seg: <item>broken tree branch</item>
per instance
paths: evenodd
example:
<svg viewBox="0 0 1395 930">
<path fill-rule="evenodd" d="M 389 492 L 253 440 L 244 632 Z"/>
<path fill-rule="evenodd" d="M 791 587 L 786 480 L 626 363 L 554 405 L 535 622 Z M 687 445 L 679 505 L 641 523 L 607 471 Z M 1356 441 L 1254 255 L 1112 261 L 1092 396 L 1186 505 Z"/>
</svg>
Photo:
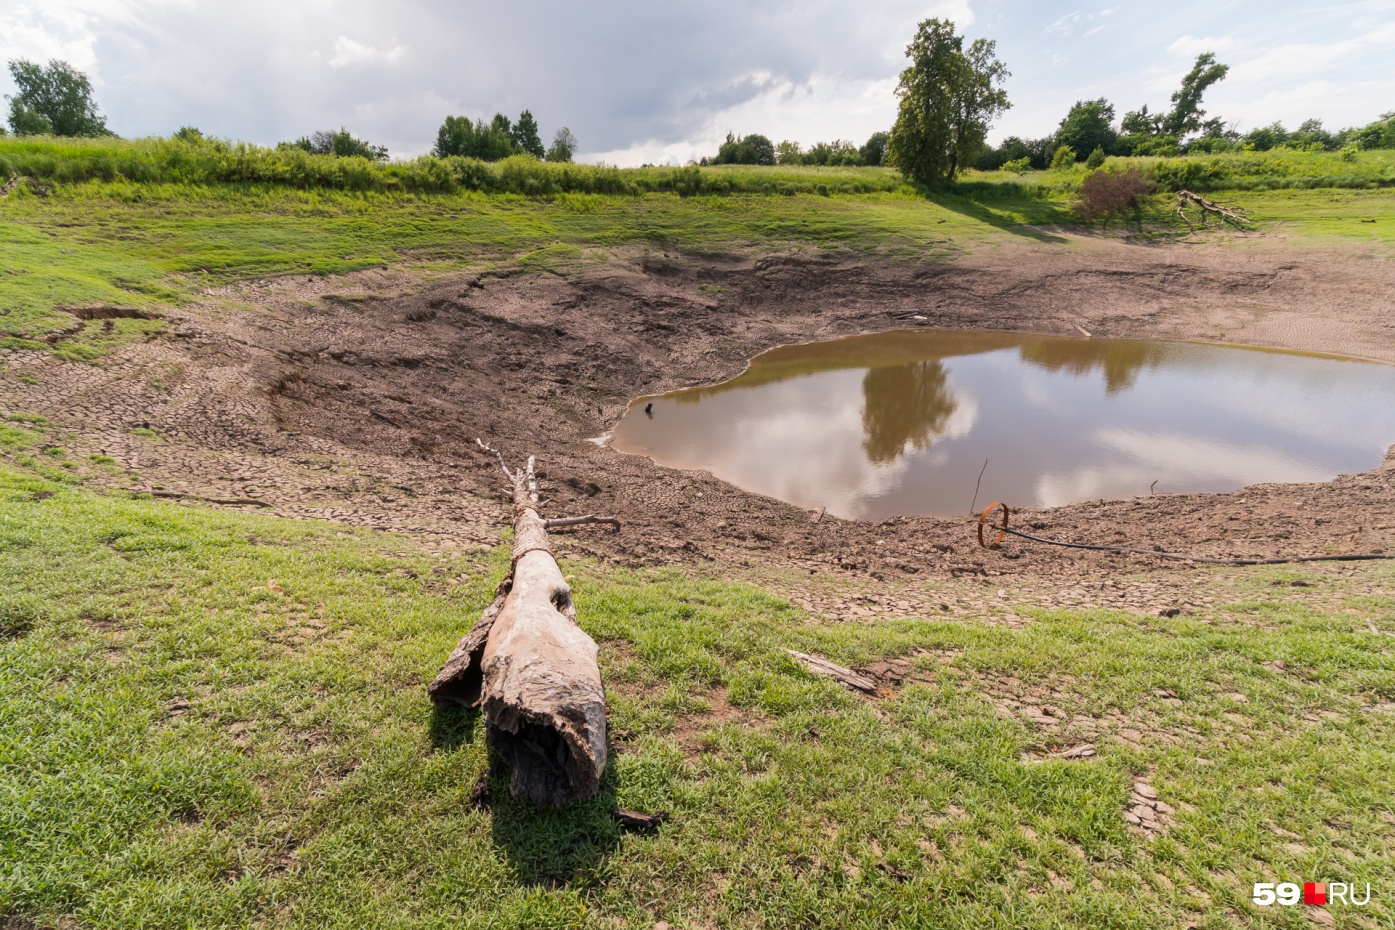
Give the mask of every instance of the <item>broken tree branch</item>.
<svg viewBox="0 0 1395 930">
<path fill-rule="evenodd" d="M 787 653 L 800 662 L 811 672 L 818 675 L 835 679 L 846 686 L 868 694 L 876 694 L 878 688 L 874 682 L 846 668 L 837 665 L 819 657 L 801 653 L 791 650 L 786 650 Z"/>
<path fill-rule="evenodd" d="M 617 532 L 622 528 L 619 519 L 590 515 L 575 517 L 544 520 L 544 528 L 550 530 L 556 528 L 562 528 L 590 524 L 608 524 Z"/>
<path fill-rule="evenodd" d="M 1195 229 L 1190 218 L 1186 215 L 1185 208 L 1189 206 L 1196 207 L 1199 212 L 1201 225 L 1204 226 L 1207 215 L 1215 215 L 1224 223 L 1228 222 L 1238 228 L 1247 229 L 1253 222 L 1242 208 L 1222 206 L 1222 202 L 1212 201 L 1190 191 L 1184 189 L 1176 192 L 1176 211 L 1191 230 Z"/>
<path fill-rule="evenodd" d="M 501 453 L 496 449 L 477 438 L 475 441 L 477 446 L 483 450 L 494 455 L 499 465 L 505 476 L 509 479 L 511 484 L 515 481 L 514 475 L 509 470 L 506 465 Z"/>
<path fill-rule="evenodd" d="M 510 793 L 539 807 L 595 796 L 607 759 L 604 691 L 597 662 L 598 649 L 593 639 L 577 626 L 570 590 L 551 551 L 546 522 L 537 514 L 538 492 L 534 457 L 529 457 L 526 468 L 510 471 L 498 451 L 477 439 L 479 447 L 494 454 L 512 486 L 514 505 L 514 534 L 511 571 L 496 591 L 496 598 L 455 649 L 427 692 L 438 705 L 455 703 L 483 707 L 488 743 L 512 769 Z"/>
</svg>

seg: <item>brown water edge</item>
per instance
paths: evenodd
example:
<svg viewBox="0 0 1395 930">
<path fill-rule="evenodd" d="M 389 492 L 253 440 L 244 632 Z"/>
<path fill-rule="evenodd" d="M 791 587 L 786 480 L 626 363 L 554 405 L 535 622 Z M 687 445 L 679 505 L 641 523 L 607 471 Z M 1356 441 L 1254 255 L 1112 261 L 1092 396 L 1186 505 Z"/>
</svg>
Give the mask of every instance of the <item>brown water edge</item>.
<svg viewBox="0 0 1395 930">
<path fill-rule="evenodd" d="M 707 471 L 743 489 L 846 518 L 879 520 L 894 516 L 964 514 L 983 472 L 980 496 L 1042 507 L 1151 493 L 1231 491 L 1258 482 L 1317 482 L 1377 466 L 1395 434 L 1395 367 L 1340 356 L 1194 342 L 1080 338 L 994 331 L 902 330 L 774 348 L 754 358 L 743 373 L 727 382 L 641 398 L 633 402 L 611 435 L 614 448 L 678 468 Z"/>
</svg>

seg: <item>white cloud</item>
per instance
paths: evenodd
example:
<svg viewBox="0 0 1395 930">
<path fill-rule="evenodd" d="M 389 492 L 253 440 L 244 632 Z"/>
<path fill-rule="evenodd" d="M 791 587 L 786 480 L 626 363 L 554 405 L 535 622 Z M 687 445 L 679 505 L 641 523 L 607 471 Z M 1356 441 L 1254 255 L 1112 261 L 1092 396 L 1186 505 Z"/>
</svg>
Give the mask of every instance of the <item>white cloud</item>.
<svg viewBox="0 0 1395 930">
<path fill-rule="evenodd" d="M 398 64 L 407 52 L 406 46 L 396 45 L 386 49 L 381 49 L 360 43 L 341 35 L 336 38 L 334 45 L 334 54 L 327 62 L 330 67 L 339 68 L 350 66 L 384 64 Z"/>
<path fill-rule="evenodd" d="M 1191 58 L 1206 52 L 1213 52 L 1220 53 L 1231 47 L 1236 43 L 1232 36 L 1208 37 L 1195 37 L 1185 34 L 1166 47 L 1169 52 Z"/>
<path fill-rule="evenodd" d="M 1077 10 L 1062 16 L 1046 27 L 1045 31 L 1049 34 L 1058 34 L 1064 36 L 1068 35 L 1072 32 L 1082 23 L 1092 17 L 1081 10 Z"/>
<path fill-rule="evenodd" d="M 1389 23 L 1351 38 L 1324 43 L 1287 44 L 1271 48 L 1256 57 L 1236 64 L 1232 70 L 1232 78 L 1251 82 L 1266 81 L 1275 79 L 1292 80 L 1311 76 L 1341 67 L 1369 52 L 1385 55 L 1395 40 L 1395 23 Z"/>
<path fill-rule="evenodd" d="M 1087 12 L 1083 10 L 1077 10 L 1060 17 L 1045 28 L 1045 33 L 1067 37 L 1083 26 L 1097 19 L 1108 17 L 1118 10 L 1115 8 L 1107 8 L 1096 12 Z M 1099 32 L 1104 26 L 1098 25 L 1085 32 L 1084 37 L 1088 37 Z"/>
<path fill-rule="evenodd" d="M 20 5 L 7 14 L 0 13 L 0 60 L 25 59 L 43 62 L 54 59 L 65 60 L 74 67 L 87 73 L 96 85 L 100 83 L 96 45 L 98 37 L 87 14 L 79 10 L 47 5 L 40 7 Z"/>
</svg>

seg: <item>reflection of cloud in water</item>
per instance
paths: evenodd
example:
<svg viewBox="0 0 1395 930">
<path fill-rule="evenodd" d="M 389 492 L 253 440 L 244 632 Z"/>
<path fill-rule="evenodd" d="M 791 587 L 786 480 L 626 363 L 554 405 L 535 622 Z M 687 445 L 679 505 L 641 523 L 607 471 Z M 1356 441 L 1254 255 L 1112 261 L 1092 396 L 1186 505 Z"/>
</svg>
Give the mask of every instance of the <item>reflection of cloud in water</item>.
<svg viewBox="0 0 1395 930">
<path fill-rule="evenodd" d="M 863 431 L 861 402 L 853 396 L 847 402 L 832 406 L 789 405 L 782 408 L 778 416 L 737 421 L 731 425 L 735 440 L 721 449 L 721 471 L 740 486 L 807 507 L 825 506 L 834 516 L 855 517 L 863 510 L 864 502 L 890 493 L 901 481 L 908 467 L 901 457 L 884 464 L 870 464 L 862 448 Z"/>
<path fill-rule="evenodd" d="M 1105 465 L 1077 467 L 1068 474 L 1045 473 L 1035 482 L 1036 506 L 1053 507 L 1083 500 L 1129 496 L 1145 493 L 1155 479 L 1165 489 L 1177 485 L 1191 490 L 1241 486 L 1254 483 L 1317 482 L 1328 480 L 1331 474 L 1318 467 L 1294 459 L 1270 447 L 1240 446 L 1218 440 L 1167 433 L 1147 434 L 1112 427 L 1098 430 L 1093 438 L 1100 445 L 1123 456 L 1121 460 Z"/>
<path fill-rule="evenodd" d="M 969 434 L 977 423 L 979 416 L 979 406 L 975 398 L 969 394 L 961 391 L 956 393 L 958 404 L 956 409 L 933 439 L 940 440 L 961 438 Z"/>
<path fill-rule="evenodd" d="M 1028 406 L 1051 413 L 1063 413 L 1066 409 L 1065 405 L 1048 391 L 1046 385 L 1029 380 L 1024 380 L 1022 386 L 1024 403 Z"/>
</svg>

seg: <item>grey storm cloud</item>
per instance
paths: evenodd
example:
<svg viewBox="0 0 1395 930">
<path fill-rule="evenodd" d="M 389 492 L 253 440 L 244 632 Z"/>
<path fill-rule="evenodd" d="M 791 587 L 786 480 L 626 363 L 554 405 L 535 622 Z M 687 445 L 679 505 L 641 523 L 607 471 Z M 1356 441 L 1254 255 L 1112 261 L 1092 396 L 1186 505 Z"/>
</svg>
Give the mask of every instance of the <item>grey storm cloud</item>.
<svg viewBox="0 0 1395 930">
<path fill-rule="evenodd" d="M 546 136 L 565 123 L 580 137 L 584 151 L 608 151 L 647 141 L 672 142 L 687 138 L 716 115 L 775 89 L 799 87 L 817 79 L 853 82 L 885 79 L 899 71 L 903 50 L 918 20 L 937 13 L 968 19 L 967 0 L 938 3 L 890 2 L 867 11 L 862 5 L 822 0 L 800 3 L 742 0 L 672 3 L 454 3 L 424 0 L 388 4 L 351 0 L 246 0 L 237 4 L 158 0 L 52 0 L 0 9 L 3 54 L 40 57 L 46 47 L 91 68 L 109 125 L 123 135 L 166 134 L 187 123 L 218 136 L 269 143 L 340 125 L 400 153 L 424 151 L 447 113 L 481 117 L 532 109 Z"/>
</svg>

